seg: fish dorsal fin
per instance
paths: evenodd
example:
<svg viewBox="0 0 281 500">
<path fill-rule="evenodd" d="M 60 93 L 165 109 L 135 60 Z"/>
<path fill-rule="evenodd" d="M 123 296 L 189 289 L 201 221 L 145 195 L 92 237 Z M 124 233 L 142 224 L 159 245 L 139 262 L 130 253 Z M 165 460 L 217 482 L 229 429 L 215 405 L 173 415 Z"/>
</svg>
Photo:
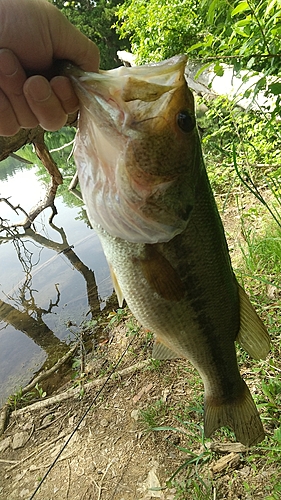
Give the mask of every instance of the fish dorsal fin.
<svg viewBox="0 0 281 500">
<path fill-rule="evenodd" d="M 171 349 L 166 346 L 156 338 L 154 344 L 152 354 L 152 358 L 159 360 L 166 360 L 179 358 L 180 356 L 177 354 Z"/>
<path fill-rule="evenodd" d="M 238 283 L 240 306 L 240 329 L 236 340 L 237 340 L 242 347 L 247 351 L 249 355 L 255 359 L 265 359 L 270 349 L 270 338 L 265 326 L 257 314 L 243 288 Z"/>
<path fill-rule="evenodd" d="M 145 258 L 139 260 L 140 265 L 144 276 L 151 287 L 155 292 L 163 298 L 170 301 L 178 301 L 182 299 L 185 293 L 185 287 L 179 275 L 167 259 L 152 245 L 147 245 Z"/>
<path fill-rule="evenodd" d="M 117 278 L 113 269 L 111 265 L 109 263 L 109 266 L 111 277 L 115 291 L 117 296 L 119 307 L 121 308 L 123 304 L 124 298 L 124 296 L 118 282 Z"/>
</svg>

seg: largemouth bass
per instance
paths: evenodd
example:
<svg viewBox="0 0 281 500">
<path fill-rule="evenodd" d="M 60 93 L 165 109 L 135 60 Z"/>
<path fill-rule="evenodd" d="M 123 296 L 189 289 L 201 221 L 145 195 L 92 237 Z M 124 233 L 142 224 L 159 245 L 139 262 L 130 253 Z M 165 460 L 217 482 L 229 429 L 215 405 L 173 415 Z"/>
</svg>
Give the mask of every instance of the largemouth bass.
<svg viewBox="0 0 281 500">
<path fill-rule="evenodd" d="M 239 374 L 234 341 L 238 340 L 245 350 L 255 358 L 265 358 L 269 349 L 269 338 L 266 329 L 234 276 L 223 228 L 209 183 L 202 155 L 199 135 L 196 126 L 193 96 L 186 83 L 184 75 L 186 58 L 182 55 L 160 63 L 129 68 L 123 67 L 98 74 L 84 73 L 72 67 L 67 68 L 80 102 L 80 118 L 75 150 L 75 158 L 82 192 L 91 224 L 99 236 L 110 267 L 120 306 L 125 298 L 129 307 L 140 323 L 157 335 L 152 356 L 163 360 L 178 357 L 188 358 L 202 377 L 204 384 L 204 431 L 207 438 L 220 426 L 229 426 L 234 430 L 237 440 L 246 445 L 252 445 L 264 439 L 264 431 L 258 412 L 248 388 Z"/>
</svg>

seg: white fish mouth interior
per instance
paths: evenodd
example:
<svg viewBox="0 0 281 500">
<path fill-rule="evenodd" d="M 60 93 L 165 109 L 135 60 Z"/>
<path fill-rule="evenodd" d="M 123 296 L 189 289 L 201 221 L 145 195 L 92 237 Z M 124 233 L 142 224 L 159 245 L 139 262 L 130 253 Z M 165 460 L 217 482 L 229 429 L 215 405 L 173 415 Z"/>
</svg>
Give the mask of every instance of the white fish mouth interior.
<svg viewBox="0 0 281 500">
<path fill-rule="evenodd" d="M 109 149 L 109 140 L 113 144 L 123 136 L 128 138 L 135 134 L 139 125 L 158 119 L 161 115 L 136 118 L 129 113 L 127 102 L 122 100 L 121 90 L 126 84 L 129 91 L 130 76 L 136 77 L 140 83 L 144 82 L 150 84 L 161 87 L 160 94 L 170 93 L 172 89 L 181 84 L 183 67 L 186 61 L 185 56 L 178 56 L 164 62 L 132 68 L 123 67 L 100 73 L 87 73 L 79 77 L 73 77 L 74 85 L 78 88 L 82 105 L 79 135 L 76 144 L 75 157 L 78 168 L 81 187 L 86 204 L 89 218 L 92 224 L 100 226 L 113 236 L 137 243 L 155 243 L 168 241 L 185 229 L 188 221 L 175 219 L 173 223 L 166 224 L 157 219 L 157 212 L 155 218 L 151 218 L 141 209 L 146 202 L 145 193 L 133 192 L 128 194 L 121 185 L 124 175 L 122 168 L 122 162 L 117 157 L 115 164 L 114 149 L 108 152 L 108 160 L 104 162 L 107 170 L 111 169 L 110 180 L 104 170 L 102 162 L 99 157 L 99 142 L 104 142 L 105 149 Z M 122 148 L 126 147 L 125 138 L 117 155 L 122 159 Z M 91 154 L 89 143 L 93 140 L 95 144 L 94 154 Z M 161 188 L 161 182 L 151 187 L 155 192 Z M 109 117 L 108 124 L 103 123 L 103 114 Z M 148 98 L 148 106 L 153 99 L 153 95 Z M 101 148 L 101 153 L 105 160 L 105 153 Z M 86 170 L 91 171 L 90 177 Z M 145 103 L 145 91 L 143 100 Z M 87 125 L 92 122 L 91 127 Z"/>
</svg>

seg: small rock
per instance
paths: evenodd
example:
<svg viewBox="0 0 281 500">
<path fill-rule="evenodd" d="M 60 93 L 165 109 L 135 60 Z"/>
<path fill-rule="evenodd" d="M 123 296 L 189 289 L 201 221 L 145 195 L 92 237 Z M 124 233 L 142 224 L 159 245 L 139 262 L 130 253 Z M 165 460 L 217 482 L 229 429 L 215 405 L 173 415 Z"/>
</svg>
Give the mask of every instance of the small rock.
<svg viewBox="0 0 281 500">
<path fill-rule="evenodd" d="M 19 432 L 14 435 L 13 440 L 11 445 L 13 450 L 23 447 L 25 445 L 29 438 L 29 433 L 25 431 L 21 431 L 23 432 Z"/>
<path fill-rule="evenodd" d="M 6 438 L 0 442 L 0 453 L 4 452 L 8 447 L 9 449 L 9 447 L 11 443 L 11 438 L 10 436 Z"/>
<path fill-rule="evenodd" d="M 132 410 L 131 414 L 131 418 L 136 421 L 139 419 L 139 410 L 135 409 L 133 410 Z"/>
<path fill-rule="evenodd" d="M 35 425 L 34 424 L 33 420 L 29 420 L 29 421 L 25 423 L 25 424 L 22 428 L 23 431 L 27 431 L 31 429 L 33 429 L 31 428 Z"/>
<path fill-rule="evenodd" d="M 30 491 L 28 489 L 24 489 L 22 490 L 21 490 L 19 494 L 20 498 L 28 498 L 29 494 L 30 496 Z"/>
<path fill-rule="evenodd" d="M 155 469 L 154 468 L 149 471 L 147 479 L 148 493 L 150 494 L 151 498 L 155 498 L 164 499 L 163 491 L 161 491 L 160 487 L 160 483 L 155 471 Z"/>
<path fill-rule="evenodd" d="M 170 393 L 170 389 L 166 388 L 162 391 L 162 401 L 165 402 L 167 401 L 167 397 L 168 397 Z"/>
<path fill-rule="evenodd" d="M 108 427 L 109 423 L 106 419 L 102 419 L 100 422 L 100 425 L 103 427 Z"/>
</svg>

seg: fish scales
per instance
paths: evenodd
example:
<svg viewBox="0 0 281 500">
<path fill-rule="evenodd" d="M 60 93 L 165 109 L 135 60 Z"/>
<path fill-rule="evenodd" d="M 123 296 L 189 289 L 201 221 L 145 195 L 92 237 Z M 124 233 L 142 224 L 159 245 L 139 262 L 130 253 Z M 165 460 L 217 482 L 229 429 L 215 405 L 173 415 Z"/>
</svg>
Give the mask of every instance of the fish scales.
<svg viewBox="0 0 281 500">
<path fill-rule="evenodd" d="M 121 68 L 98 74 L 86 74 L 70 66 L 66 72 L 71 75 L 80 103 L 81 112 L 75 154 L 81 188 L 90 220 L 100 238 L 111 271 L 120 306 L 124 298 L 137 319 L 157 336 L 152 356 L 162 359 L 177 357 L 187 357 L 201 375 L 204 385 L 204 428 L 206 437 L 219 427 L 226 425 L 233 429 L 237 439 L 246 445 L 251 445 L 263 440 L 264 433 L 258 412 L 248 389 L 239 372 L 234 342 L 237 338 L 242 346 L 254 357 L 265 357 L 269 349 L 269 339 L 266 329 L 250 304 L 245 293 L 238 284 L 233 272 L 223 228 L 212 193 L 203 161 L 199 135 L 196 127 L 193 97 L 184 79 L 185 56 L 180 56 L 161 63 L 133 68 Z"/>
</svg>

